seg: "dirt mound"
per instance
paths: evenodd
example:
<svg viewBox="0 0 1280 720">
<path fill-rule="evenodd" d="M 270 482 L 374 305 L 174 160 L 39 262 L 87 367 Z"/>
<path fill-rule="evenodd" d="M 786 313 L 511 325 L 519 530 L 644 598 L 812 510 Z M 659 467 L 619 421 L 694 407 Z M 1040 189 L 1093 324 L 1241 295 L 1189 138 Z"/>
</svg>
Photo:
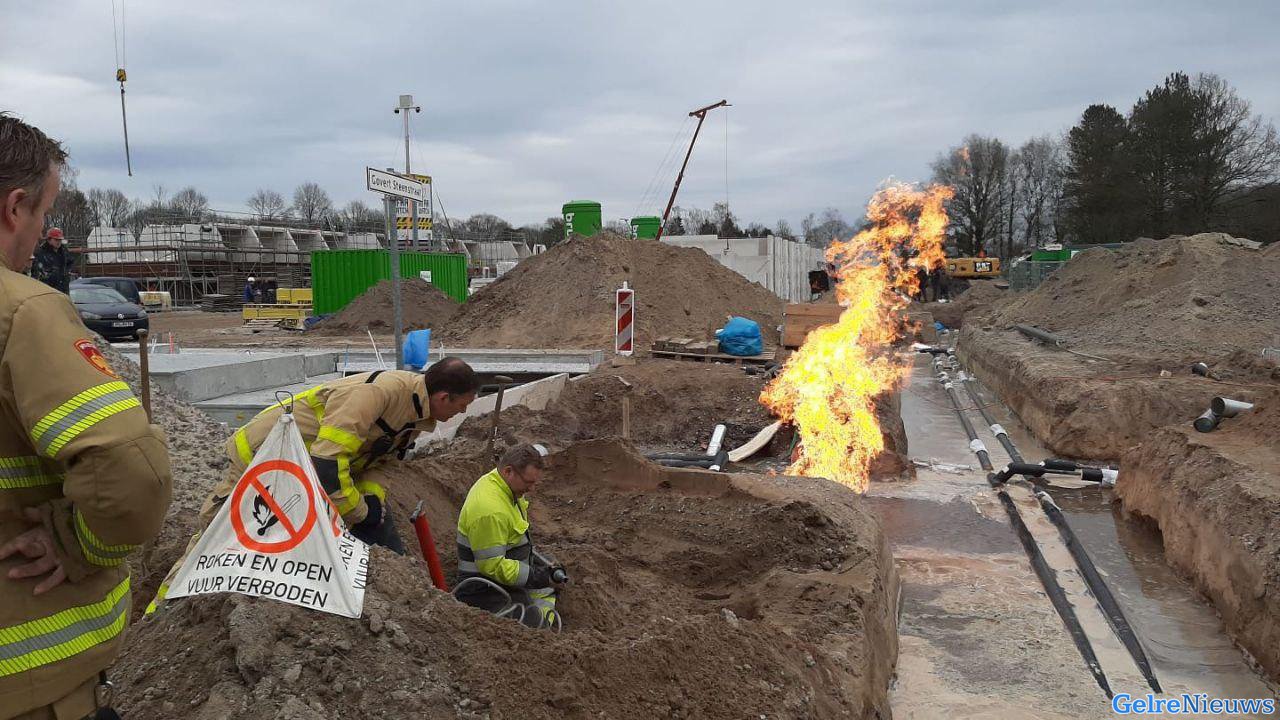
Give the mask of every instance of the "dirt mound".
<svg viewBox="0 0 1280 720">
<path fill-rule="evenodd" d="M 487 718 L 737 718 L 746 717 L 811 718 L 888 716 L 886 691 L 896 653 L 896 575 L 879 528 L 853 493 L 826 481 L 664 469 L 645 463 L 623 445 L 595 441 L 558 453 L 531 511 L 539 545 L 565 563 L 573 580 L 561 603 L 567 626 L 562 635 L 533 631 L 462 605 L 431 588 L 422 562 L 374 549 L 363 620 L 351 620 L 235 595 L 182 600 L 137 625 L 114 677 L 122 691 L 121 709 L 130 717 L 269 719 L 374 717 Z M 391 504 L 403 536 L 413 539 L 404 517 L 408 503 L 424 497 L 449 575 L 457 559 L 450 539 L 457 509 L 471 482 L 488 467 L 460 447 L 396 468 Z"/>
<path fill-rule="evenodd" d="M 1007 291 L 998 288 L 991 282 L 978 281 L 971 284 L 969 288 L 949 302 L 930 302 L 919 306 L 924 310 L 930 312 L 935 320 L 941 322 L 949 329 L 962 328 L 964 316 L 976 311 L 980 312 L 988 310 L 993 304 L 1006 297 Z"/>
<path fill-rule="evenodd" d="M 1117 352 L 1170 358 L 1215 360 L 1241 347 L 1258 354 L 1263 347 L 1280 345 L 1280 251 L 1250 249 L 1230 242 L 1231 238 L 1221 233 L 1208 233 L 1186 237 L 1135 241 L 1116 251 L 1100 248 L 1085 250 L 1031 292 L 1015 295 L 998 304 L 989 321 L 1000 328 L 1019 323 L 1034 323 L 1074 341 Z"/>
<path fill-rule="evenodd" d="M 544 410 L 536 413 L 520 407 L 502 411 L 504 442 L 540 442 L 562 447 L 581 440 L 621 436 L 622 398 L 630 393 L 632 438 L 637 445 L 693 449 L 704 448 L 716 423 L 727 424 L 726 441 L 730 447 L 746 442 L 773 419 L 757 400 L 764 383 L 760 377 L 746 374 L 740 367 L 720 364 L 697 364 L 673 360 L 639 359 L 635 364 L 602 368 L 568 382 L 564 392 Z M 459 431 L 466 436 L 485 437 L 491 420 L 487 417 L 468 420 Z M 620 378 L 631 384 L 629 392 Z"/>
<path fill-rule="evenodd" d="M 162 428 L 166 434 L 173 475 L 173 499 L 158 537 L 129 558 L 135 577 L 135 599 L 145 598 L 149 602 L 160 579 L 189 537 L 193 529 L 192 525 L 207 492 L 221 477 L 227 461 L 223 453 L 223 445 L 228 434 L 225 426 L 189 404 L 153 384 L 151 388 L 152 422 Z M 98 337 L 97 344 L 112 367 L 140 398 L 140 366 Z M 165 565 L 159 576 L 152 578 L 158 565 Z M 135 602 L 135 611 L 139 611 L 146 603 Z"/>
<path fill-rule="evenodd" d="M 704 450 L 716 423 L 726 424 L 725 447 L 732 448 L 745 444 L 774 419 L 757 400 L 765 382 L 735 366 L 643 358 L 633 365 L 603 368 L 570 381 L 561 396 L 539 412 L 518 406 L 503 410 L 499 444 L 507 446 L 521 442 L 542 443 L 557 450 L 583 440 L 621 436 L 623 396 L 630 394 L 632 441 L 643 450 Z M 912 471 L 897 397 L 883 398 L 877 412 L 889 451 L 879 457 L 871 470 L 878 481 Z M 492 430 L 489 416 L 467 420 L 459 430 L 459 436 L 483 442 Z M 789 430 L 783 430 L 760 455 L 785 458 L 792 438 Z M 619 378 L 632 384 L 629 391 Z"/>
<path fill-rule="evenodd" d="M 313 331 L 322 334 L 347 334 L 353 332 L 362 332 L 366 329 L 388 331 L 393 328 L 393 304 L 390 280 L 383 280 L 367 290 L 341 311 L 317 324 Z M 459 304 L 430 283 L 419 280 L 409 279 L 401 282 L 401 298 L 404 326 L 406 330 L 430 328 L 434 330 L 443 326 L 458 310 Z"/>
<path fill-rule="evenodd" d="M 731 314 L 751 318 L 761 325 L 767 344 L 776 344 L 783 301 L 768 290 L 721 265 L 700 249 L 677 247 L 605 233 L 593 237 L 573 239 L 525 261 L 469 299 L 443 330 L 440 338 L 449 344 L 475 347 L 612 348 L 614 341 L 614 294 L 625 280 L 636 290 L 636 342 L 643 351 L 656 336 L 709 337 Z"/>
</svg>

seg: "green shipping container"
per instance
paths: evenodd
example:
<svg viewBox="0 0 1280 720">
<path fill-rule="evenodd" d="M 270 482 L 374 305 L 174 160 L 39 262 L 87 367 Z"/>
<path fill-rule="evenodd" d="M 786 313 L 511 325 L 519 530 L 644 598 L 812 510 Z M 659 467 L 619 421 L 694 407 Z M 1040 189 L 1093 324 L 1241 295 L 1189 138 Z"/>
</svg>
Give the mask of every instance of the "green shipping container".
<svg viewBox="0 0 1280 720">
<path fill-rule="evenodd" d="M 657 238 L 659 229 L 661 226 L 661 218 L 656 216 L 640 216 L 631 218 L 630 223 L 637 238 L 646 239 L 652 239 Z"/>
<path fill-rule="evenodd" d="M 599 202 L 591 201 L 571 201 L 564 204 L 562 208 L 565 225 L 566 239 L 575 234 L 589 237 L 598 233 L 603 228 L 602 217 L 602 207 Z"/>
<path fill-rule="evenodd" d="M 390 253 L 386 250 L 333 250 L 311 252 L 313 311 L 319 315 L 337 313 L 353 300 L 381 280 L 390 279 Z M 466 301 L 467 293 L 466 258 L 461 254 L 401 252 L 400 257 L 401 278 L 418 278 L 420 271 L 429 270 L 432 274 L 432 283 L 448 296 L 460 302 Z"/>
</svg>

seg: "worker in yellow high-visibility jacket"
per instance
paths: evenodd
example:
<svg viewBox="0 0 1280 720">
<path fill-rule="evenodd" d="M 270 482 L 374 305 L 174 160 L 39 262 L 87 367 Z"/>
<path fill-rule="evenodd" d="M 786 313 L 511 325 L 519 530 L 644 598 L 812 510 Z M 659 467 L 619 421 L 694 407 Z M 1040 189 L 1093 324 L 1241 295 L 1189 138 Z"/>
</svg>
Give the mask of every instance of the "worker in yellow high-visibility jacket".
<svg viewBox="0 0 1280 720">
<path fill-rule="evenodd" d="M 109 704 L 104 672 L 119 655 L 131 605 L 128 554 L 157 535 L 171 499 L 171 473 L 164 436 L 150 423 L 139 401 L 108 363 L 65 294 L 19 273 L 28 263 L 59 188 L 59 172 L 66 156 L 57 142 L 11 116 L 0 114 L 0 718 L 26 720 L 78 720 Z"/>
<path fill-rule="evenodd" d="M 530 534 L 529 501 L 525 496 L 542 481 L 546 451 L 542 446 L 525 444 L 514 447 L 503 454 L 496 468 L 477 480 L 468 493 L 460 512 L 457 531 L 457 548 L 459 563 L 457 598 L 467 604 L 518 618 L 531 628 L 560 627 L 562 622 L 555 608 L 557 590 L 569 581 L 564 568 L 535 548 Z M 501 587 L 501 591 L 486 583 L 465 581 L 472 578 L 482 578 Z"/>
<path fill-rule="evenodd" d="M 481 384 L 471 367 L 459 358 L 444 358 L 421 372 L 390 370 L 354 375 L 314 387 L 296 396 L 292 413 L 321 483 L 353 535 L 367 543 L 381 545 L 403 555 L 404 546 L 386 510 L 386 491 L 379 479 L 381 464 L 391 456 L 403 457 L 419 435 L 463 412 L 475 398 Z M 233 434 L 225 446 L 230 463 L 223 479 L 205 499 L 199 517 L 201 531 L 212 521 L 285 409 L 278 403 L 264 410 Z M 173 566 L 146 613 L 152 613 L 168 591 L 169 584 L 198 541 L 199 532 L 191 540 L 183 556 Z"/>
</svg>

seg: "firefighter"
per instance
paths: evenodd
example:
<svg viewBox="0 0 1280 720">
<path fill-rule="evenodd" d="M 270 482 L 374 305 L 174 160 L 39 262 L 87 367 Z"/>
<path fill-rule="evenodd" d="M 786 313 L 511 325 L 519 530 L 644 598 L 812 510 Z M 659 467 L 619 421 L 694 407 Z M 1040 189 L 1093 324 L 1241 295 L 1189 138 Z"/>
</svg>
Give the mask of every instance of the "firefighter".
<svg viewBox="0 0 1280 720">
<path fill-rule="evenodd" d="M 60 228 L 54 227 L 49 229 L 43 242 L 40 243 L 34 253 L 31 271 L 31 276 L 47 285 L 56 289 L 64 294 L 68 294 L 74 260 L 69 250 L 64 243 L 64 234 Z"/>
<path fill-rule="evenodd" d="M 87 717 L 110 702 L 104 671 L 119 653 L 130 610 L 130 579 L 125 557 L 136 547 L 156 537 L 172 495 L 169 460 L 162 433 L 152 425 L 128 385 L 120 380 L 90 337 L 67 296 L 18 272 L 26 267 L 58 190 L 65 151 L 39 130 L 5 114 L 0 116 L 0 394 L 0 719 L 61 720 Z"/>
<path fill-rule="evenodd" d="M 489 611 L 514 617 L 533 628 L 560 627 L 562 623 L 555 608 L 557 590 L 569 581 L 565 569 L 548 556 L 536 550 L 530 535 L 529 502 L 525 496 L 541 482 L 547 452 L 542 446 L 525 444 L 514 447 L 503 454 L 496 468 L 480 478 L 470 489 L 459 514 L 457 538 L 459 565 L 457 597 L 463 602 Z M 501 592 L 486 582 L 465 582 L 473 578 L 482 578 L 501 587 Z"/>
<path fill-rule="evenodd" d="M 309 389 L 294 398 L 293 414 L 321 483 L 352 534 L 366 543 L 381 545 L 403 555 L 404 547 L 387 510 L 385 489 L 379 481 L 382 463 L 393 454 L 403 459 L 418 435 L 459 414 L 474 400 L 481 383 L 472 368 L 459 358 L 444 358 L 421 372 L 390 370 L 354 375 Z M 267 408 L 234 433 L 225 446 L 230 463 L 223 479 L 204 501 L 198 520 L 201 530 L 211 522 L 285 409 L 278 403 Z M 189 542 L 186 552 L 173 566 L 146 613 L 152 613 L 162 601 L 174 576 L 198 541 L 199 532 Z"/>
</svg>

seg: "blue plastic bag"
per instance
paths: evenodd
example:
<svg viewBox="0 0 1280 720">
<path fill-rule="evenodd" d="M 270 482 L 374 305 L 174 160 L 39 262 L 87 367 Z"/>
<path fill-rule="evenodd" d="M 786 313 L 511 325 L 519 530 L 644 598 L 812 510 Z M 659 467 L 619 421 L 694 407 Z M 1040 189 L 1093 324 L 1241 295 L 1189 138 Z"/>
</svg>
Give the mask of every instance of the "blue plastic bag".
<svg viewBox="0 0 1280 720">
<path fill-rule="evenodd" d="M 749 319 L 740 317 L 731 317 L 723 329 L 717 331 L 720 352 L 737 356 L 752 356 L 761 354 L 763 350 L 763 341 L 760 326 L 755 322 Z"/>
<path fill-rule="evenodd" d="M 409 331 L 403 342 L 403 362 L 408 369 L 420 370 L 428 364 L 431 329 Z"/>
</svg>

